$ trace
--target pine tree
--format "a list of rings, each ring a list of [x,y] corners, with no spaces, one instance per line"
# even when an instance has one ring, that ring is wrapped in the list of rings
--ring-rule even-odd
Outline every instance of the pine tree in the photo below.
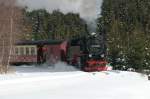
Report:
[[[30,12],[26,12],[26,22],[30,25],[26,25],[32,27],[32,33],[33,37],[32,38],[36,39],[34,40],[55,39],[60,39],[58,40],[66,39],[74,37],[82,36],[87,34],[88,33],[87,26],[86,22],[82,19],[80,18],[79,14],[70,13],[64,14],[58,10],[53,11],[52,13],[48,13],[46,10],[42,9],[39,10],[35,10]]]
[[[149,11],[150,5],[150,1],[148,0],[104,0],[103,2],[101,15],[98,20],[98,28],[99,32],[104,32],[101,30],[105,30],[107,34],[107,44],[108,54],[108,58],[110,62],[114,67],[116,69],[122,69],[133,68],[137,70],[139,70],[148,69],[150,65],[149,62],[149,43],[150,37],[149,39],[150,33],[149,31],[150,27],[150,20],[149,22],[150,14],[150,9]]]

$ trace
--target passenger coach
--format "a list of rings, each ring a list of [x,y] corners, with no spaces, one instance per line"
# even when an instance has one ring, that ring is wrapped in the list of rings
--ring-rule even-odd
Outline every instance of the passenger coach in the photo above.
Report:
[[[13,52],[11,56],[11,60],[10,63],[13,64],[17,65],[24,64],[40,64],[46,62],[51,63],[49,64],[53,64],[60,60],[66,60],[62,58],[65,58],[66,51],[67,46],[67,42],[65,41],[46,40],[43,41],[24,41],[16,43],[16,44],[14,48]]]

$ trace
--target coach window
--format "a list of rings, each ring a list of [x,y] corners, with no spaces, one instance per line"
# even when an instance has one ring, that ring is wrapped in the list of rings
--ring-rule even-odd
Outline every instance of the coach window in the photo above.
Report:
[[[36,52],[34,47],[31,47],[31,55],[36,55]]]
[[[15,55],[19,55],[19,48],[17,46],[15,49]]]
[[[26,47],[26,55],[27,55],[31,54],[29,53],[30,51],[29,52],[29,47]]]
[[[24,55],[24,47],[20,47],[20,54],[23,55]]]

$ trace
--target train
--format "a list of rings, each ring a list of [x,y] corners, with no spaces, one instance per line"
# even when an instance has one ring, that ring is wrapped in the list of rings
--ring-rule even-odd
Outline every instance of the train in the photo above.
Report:
[[[84,71],[90,72],[95,71],[104,71],[108,70],[108,65],[107,67],[108,62],[106,60],[105,51],[105,47],[101,40],[103,40],[97,35],[93,35],[92,33],[92,36],[87,36],[79,37],[71,39],[63,40],[47,40],[29,41],[23,41],[17,42],[13,50],[11,57],[10,64],[16,65],[29,64],[27,65],[36,64],[38,65],[46,63],[50,65],[53,65],[59,61],[67,63],[69,65],[75,66],[75,67],[80,69]]]

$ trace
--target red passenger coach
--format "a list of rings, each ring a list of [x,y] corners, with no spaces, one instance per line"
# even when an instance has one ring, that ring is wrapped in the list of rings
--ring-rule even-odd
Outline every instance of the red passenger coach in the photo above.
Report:
[[[44,41],[24,41],[16,43],[16,47],[15,45],[13,52],[13,55],[11,55],[11,59],[10,63],[13,64],[17,65],[24,64],[39,64],[47,62],[48,63],[53,64],[62,59],[62,55],[64,55],[63,58],[65,58],[67,42],[65,41],[46,40],[42,40]]]
[[[13,55],[11,57],[11,63],[17,64],[26,63],[30,64],[31,63],[37,63],[37,46],[35,45],[16,45],[14,49]]]

